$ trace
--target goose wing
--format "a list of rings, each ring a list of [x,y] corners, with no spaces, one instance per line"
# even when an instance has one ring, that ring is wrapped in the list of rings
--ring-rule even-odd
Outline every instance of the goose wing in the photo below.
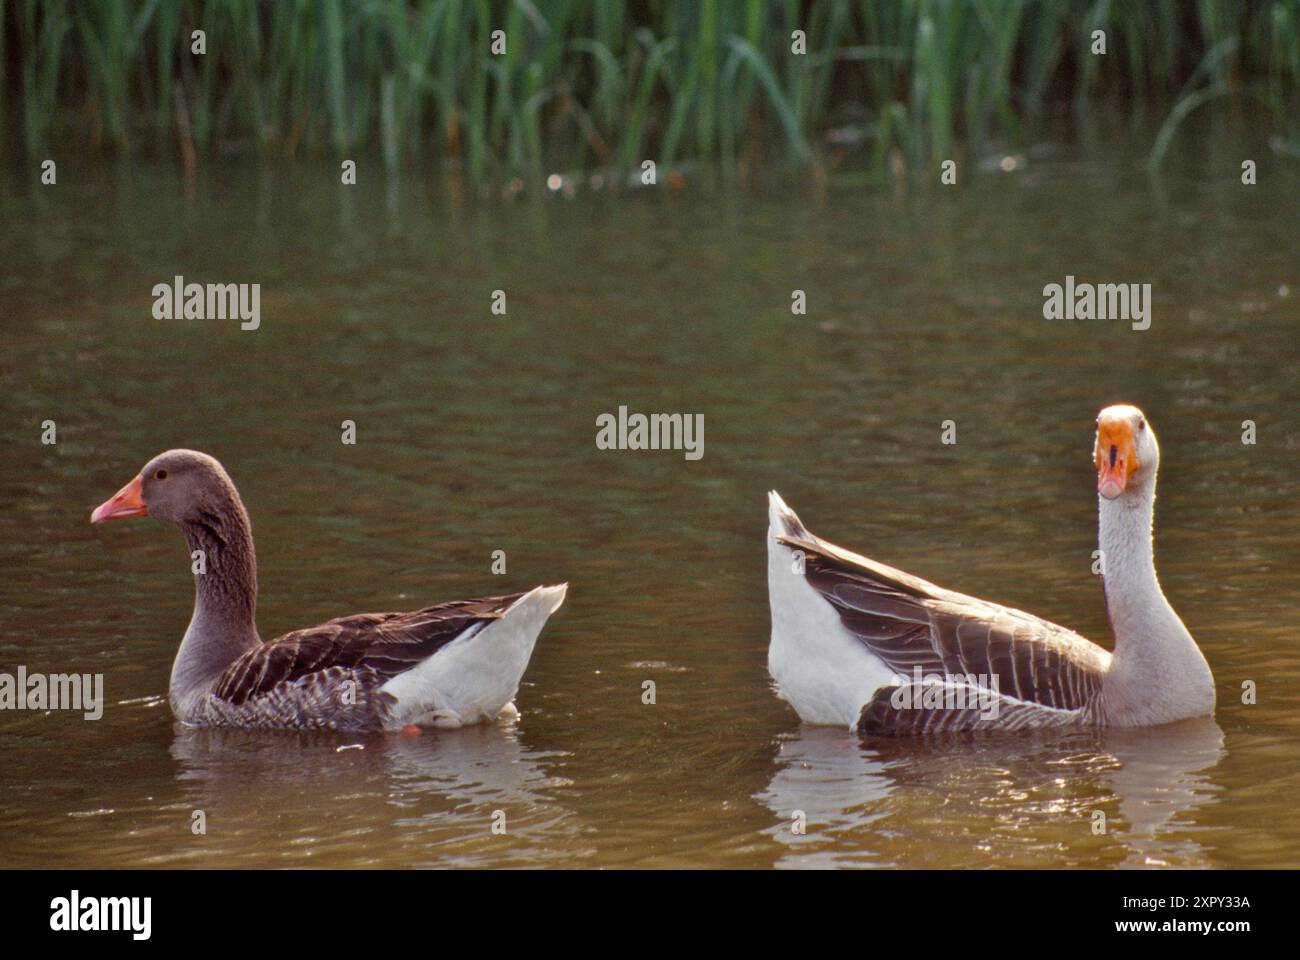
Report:
[[[240,657],[223,673],[213,693],[220,701],[237,706],[294,684],[302,698],[309,699],[314,686],[334,686],[343,679],[360,679],[370,689],[411,668],[459,637],[470,636],[501,616],[523,593],[505,596],[446,602],[411,612],[360,614],[337,618],[310,628],[294,631],[268,641]]]
[[[1072,631],[1028,613],[949,591],[909,574],[846,551],[811,534],[794,520],[778,541],[804,554],[805,579],[838,613],[845,629],[903,678],[937,674],[950,684],[972,683],[997,699],[996,719],[990,722],[987,710],[978,706],[921,708],[922,692],[913,680],[881,688],[863,709],[858,726],[861,732],[910,733],[989,726],[1008,728],[1078,722],[1095,702],[1111,654]]]

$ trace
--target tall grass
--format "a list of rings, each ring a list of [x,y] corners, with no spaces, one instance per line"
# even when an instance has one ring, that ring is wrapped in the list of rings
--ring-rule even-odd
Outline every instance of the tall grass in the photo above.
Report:
[[[1266,105],[1279,136],[1296,137],[1300,80],[1300,0],[710,0],[278,0],[91,0],[0,0],[0,116],[22,134],[3,138],[37,156],[53,142],[80,148],[170,153],[181,139],[198,158],[241,149],[269,156],[379,154],[390,168],[435,157],[461,166],[476,183],[609,165],[633,172],[643,159],[715,163],[728,172],[757,163],[799,166],[850,162],[924,170],[988,138],[1016,142],[1048,115],[1116,108],[1160,110],[1165,123],[1150,145],[1157,164],[1188,113],[1202,105],[1254,99]],[[1106,31],[1106,56],[1088,52],[1095,28]],[[191,54],[191,32],[206,31],[206,55]],[[792,53],[792,31],[806,33],[807,54]],[[494,30],[505,30],[505,53],[490,53]]]

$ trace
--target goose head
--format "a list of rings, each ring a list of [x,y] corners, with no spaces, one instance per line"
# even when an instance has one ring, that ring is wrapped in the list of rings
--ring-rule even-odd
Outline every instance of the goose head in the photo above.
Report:
[[[1138,499],[1150,493],[1159,463],[1159,449],[1153,429],[1140,409],[1132,405],[1118,404],[1103,409],[1098,416],[1093,458],[1098,474],[1097,492],[1103,499],[1112,500],[1122,497]]]
[[[214,513],[220,516],[233,499],[233,487],[224,469],[217,460],[201,452],[175,448],[158,455],[148,462],[137,475],[112,497],[96,508],[91,515],[91,522],[97,524],[116,519],[144,516],[150,516],[184,526]]]

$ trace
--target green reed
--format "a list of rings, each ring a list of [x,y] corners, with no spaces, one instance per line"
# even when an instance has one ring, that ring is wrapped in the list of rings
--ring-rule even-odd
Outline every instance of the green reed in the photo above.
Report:
[[[267,156],[379,154],[389,168],[437,159],[465,171],[475,184],[610,166],[625,179],[647,158],[666,166],[691,161],[715,164],[725,172],[767,166],[863,166],[921,171],[986,141],[1012,146],[1047,118],[1109,110],[1151,111],[1157,122],[1148,147],[1157,166],[1188,115],[1204,105],[1225,109],[1247,100],[1265,105],[1277,135],[1295,140],[1300,63],[1300,0],[786,0],[281,0],[273,3],[256,0],[0,0],[0,116],[31,156],[54,146],[172,155],[183,141],[199,159],[243,149]],[[1106,30],[1107,56],[1089,53],[1093,29]],[[191,54],[191,31],[206,31],[207,54]],[[794,30],[806,32],[807,54],[791,53]],[[505,30],[505,53],[489,52],[495,30]]]

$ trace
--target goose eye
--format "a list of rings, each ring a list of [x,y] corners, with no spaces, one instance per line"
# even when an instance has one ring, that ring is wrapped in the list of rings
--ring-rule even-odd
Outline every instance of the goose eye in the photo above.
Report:
[[[162,480],[166,479],[168,475],[167,469],[161,469],[161,468],[156,471],[155,475],[155,479]]]
[[[1138,427],[1139,431],[1144,431],[1146,427],[1146,423],[1144,417],[1139,419]]]

